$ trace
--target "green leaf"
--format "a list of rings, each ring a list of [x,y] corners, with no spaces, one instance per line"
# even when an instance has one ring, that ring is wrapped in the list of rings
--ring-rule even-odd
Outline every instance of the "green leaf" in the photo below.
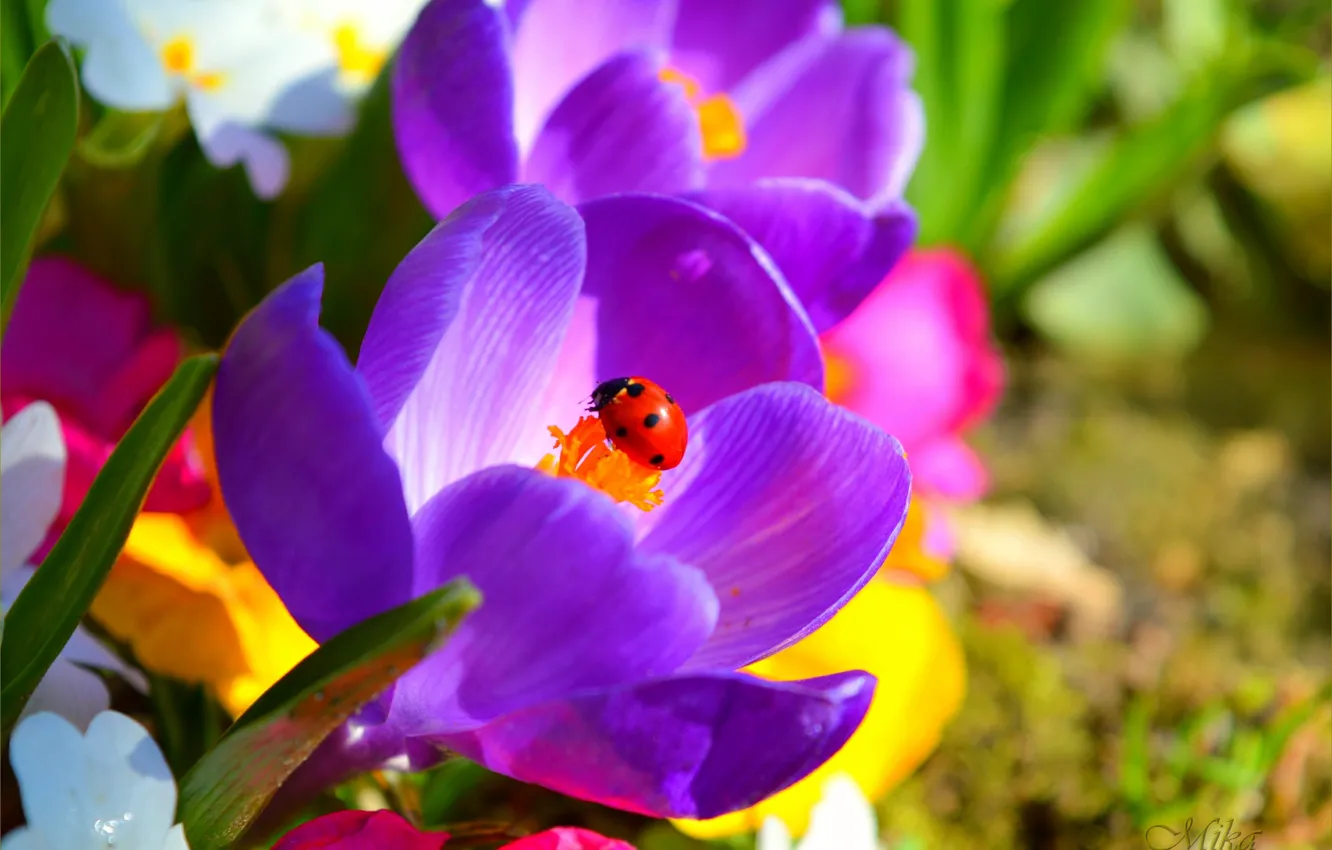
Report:
[[[93,482],[84,501],[46,559],[17,597],[4,620],[4,639],[0,646],[0,713],[6,738],[30,695],[68,641],[96,595],[123,546],[159,466],[200,403],[217,368],[217,356],[209,354],[187,359],[129,429]]]
[[[57,186],[74,143],[78,124],[79,93],[74,63],[62,43],[48,42],[33,55],[4,111],[0,124],[0,232],[0,309],[6,322],[21,281],[21,274],[43,214]]]
[[[117,169],[133,167],[138,164],[153,146],[168,125],[168,112],[130,112],[108,111],[78,144],[79,153],[87,162],[102,168]]]
[[[416,196],[400,165],[392,129],[388,80],[390,64],[363,101],[358,124],[338,157],[309,195],[303,208],[297,211],[294,258],[287,271],[291,274],[316,262],[325,262],[326,280],[321,323],[342,342],[353,359],[382,288],[401,259],[435,224]]]
[[[1006,67],[996,75],[1003,79],[1003,90],[998,99],[1002,106],[988,151],[981,180],[967,199],[969,216],[956,222],[960,232],[949,235],[977,249],[988,244],[1025,153],[1039,138],[1063,131],[1088,110],[1094,95],[1104,87],[1108,52],[1114,36],[1120,32],[1132,9],[1131,0],[1015,0],[1007,11],[1005,28],[1007,33]]]
[[[1096,164],[1036,224],[999,250],[990,265],[1000,286],[1009,296],[1099,237],[1138,208],[1160,199],[1202,156],[1217,133],[1233,99],[1232,88],[1207,81],[1179,101],[1159,119],[1127,131],[1101,154]]]
[[[339,724],[390,685],[401,674],[435,649],[467,613],[480,603],[480,594],[464,580],[457,580],[433,592],[356,625],[327,641],[260,697],[181,781],[178,813],[192,850],[230,847],[241,836],[287,778]]]
[[[1138,362],[1145,358],[1180,357],[1192,349],[1201,339],[1207,324],[1207,312],[1201,297],[1191,289],[1148,230],[1131,226],[1070,262],[1034,286],[1022,305],[1032,325],[1067,353],[1102,363]]]

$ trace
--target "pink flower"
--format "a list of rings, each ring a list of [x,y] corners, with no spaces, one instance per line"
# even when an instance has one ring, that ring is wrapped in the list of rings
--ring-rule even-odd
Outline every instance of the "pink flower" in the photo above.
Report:
[[[905,448],[918,492],[923,496],[957,501],[977,499],[987,487],[988,477],[981,461],[962,439],[962,432],[992,411],[1003,388],[1004,374],[1001,356],[991,339],[987,297],[978,273],[963,256],[949,249],[914,252],[901,262],[853,313],[820,337],[828,365],[827,390],[829,397],[897,436]]]
[[[347,810],[322,816],[295,828],[275,844],[272,850],[314,850],[320,848],[327,850],[441,850],[449,836],[443,832],[421,832],[396,813],[384,810],[374,812]],[[560,827],[522,838],[505,846],[500,850],[635,850],[630,844],[580,828]]]
[[[172,330],[153,327],[148,300],[141,295],[121,291],[64,257],[42,257],[31,263],[0,348],[0,405],[6,420],[34,400],[46,400],[57,409],[69,455],[61,511],[52,530],[53,537],[67,524],[111,450],[151,397],[167,380],[182,356],[182,343]],[[186,436],[173,448],[148,495],[145,510],[181,513],[204,505],[210,498],[201,463]]]

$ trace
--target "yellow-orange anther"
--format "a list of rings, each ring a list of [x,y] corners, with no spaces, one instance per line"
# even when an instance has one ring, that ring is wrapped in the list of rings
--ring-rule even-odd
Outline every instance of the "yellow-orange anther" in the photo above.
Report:
[[[549,428],[559,455],[546,455],[536,466],[540,470],[559,477],[575,478],[605,493],[617,502],[626,502],[647,512],[663,503],[663,492],[657,488],[662,473],[636,463],[623,453],[607,446],[603,426],[596,417],[584,416],[567,434],[555,425]]]
[[[338,63],[343,72],[349,76],[367,82],[372,81],[378,74],[386,59],[385,50],[368,45],[362,37],[360,30],[352,24],[344,23],[335,28],[333,32],[333,39],[338,58]]]
[[[686,99],[697,115],[703,143],[704,157],[709,160],[732,159],[745,151],[747,141],[743,119],[734,103],[727,95],[718,93],[705,97],[699,82],[674,68],[665,68],[657,74],[662,81],[677,85],[682,89]]]

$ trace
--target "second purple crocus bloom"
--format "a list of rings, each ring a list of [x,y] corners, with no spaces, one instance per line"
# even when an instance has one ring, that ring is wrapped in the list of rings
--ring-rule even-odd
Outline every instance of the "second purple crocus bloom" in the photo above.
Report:
[[[273,293],[237,328],[219,369],[213,407],[217,459],[224,497],[251,555],[299,623],[318,640],[464,574],[481,589],[485,602],[448,643],[323,746],[292,781],[313,788],[380,765],[419,766],[453,750],[502,773],[582,798],[657,816],[705,818],[746,807],[799,779],[834,753],[861,722],[875,678],[855,671],[798,682],[772,683],[735,671],[813,631],[851,597],[881,565],[905,517],[911,478],[897,441],[818,394],[822,373],[807,320],[773,277],[760,292],[761,264],[722,228],[700,242],[696,221],[662,223],[655,198],[610,198],[577,212],[538,187],[515,186],[478,196],[446,219],[405,259],[384,289],[354,368],[318,323],[322,270],[312,267]],[[649,513],[615,502],[582,481],[551,476],[532,467],[551,446],[547,425],[569,428],[598,376],[648,375],[672,390],[690,416],[691,443],[683,465],[662,477],[663,505]],[[711,312],[672,307],[696,287],[737,303]]]
[[[837,0],[471,0],[431,0],[401,46],[392,77],[394,131],[405,170],[425,205],[440,218],[473,194],[518,181],[540,183],[570,204],[624,191],[678,195],[724,215],[762,245],[776,263],[821,333],[845,317],[881,281],[914,239],[917,221],[901,195],[924,141],[920,98],[909,88],[914,62],[909,49],[885,27],[843,28]]]

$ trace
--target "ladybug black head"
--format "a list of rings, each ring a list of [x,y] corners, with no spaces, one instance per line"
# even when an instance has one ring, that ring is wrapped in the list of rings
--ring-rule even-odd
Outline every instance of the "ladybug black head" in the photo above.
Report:
[[[626,389],[630,382],[630,377],[620,377],[601,382],[594,390],[591,396],[591,403],[587,411],[599,411],[612,401],[620,392]]]

